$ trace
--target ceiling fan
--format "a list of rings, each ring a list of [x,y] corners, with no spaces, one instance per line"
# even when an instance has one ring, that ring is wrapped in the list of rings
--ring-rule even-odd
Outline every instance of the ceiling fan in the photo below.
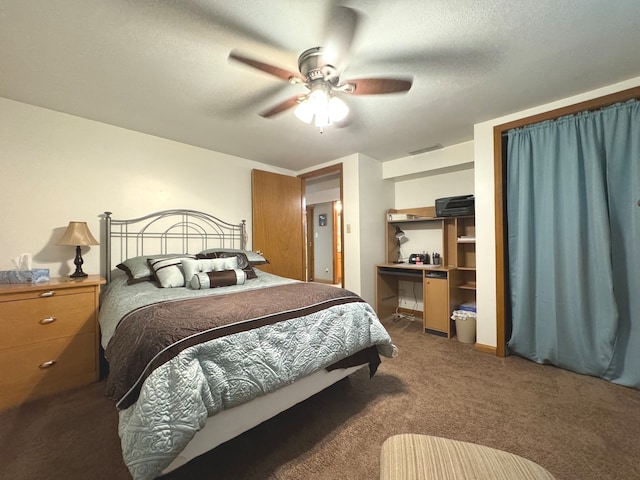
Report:
[[[369,78],[340,80],[340,70],[351,45],[359,19],[358,13],[353,9],[342,6],[335,6],[329,26],[329,33],[325,47],[314,47],[304,51],[298,58],[298,73],[262,62],[233,51],[229,54],[229,58],[257,69],[294,84],[302,84],[310,91],[306,94],[293,96],[260,113],[262,117],[268,118],[294,107],[296,117],[308,124],[314,121],[315,126],[322,128],[345,118],[349,111],[348,106],[339,96],[343,94],[352,95],[370,95],[408,92],[413,84],[411,80],[396,78]]]

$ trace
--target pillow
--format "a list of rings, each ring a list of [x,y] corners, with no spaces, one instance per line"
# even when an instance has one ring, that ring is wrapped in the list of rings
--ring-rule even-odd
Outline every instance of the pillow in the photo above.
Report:
[[[158,285],[162,288],[166,288],[185,287],[185,279],[182,267],[181,260],[187,258],[194,258],[193,256],[187,255],[173,255],[173,256],[162,258],[148,258],[148,263],[155,276]]]
[[[128,278],[127,283],[128,285],[132,285],[141,282],[154,280],[154,273],[148,262],[148,259],[152,259],[171,258],[176,256],[176,254],[163,254],[165,255],[138,256],[127,259],[115,267],[125,272]]]
[[[202,272],[195,274],[190,281],[191,288],[196,289],[201,289],[212,288],[245,284],[246,276],[243,270],[239,269],[234,269],[232,270]]]
[[[200,259],[219,258],[237,258],[237,268],[242,269],[245,273],[247,279],[254,279],[258,277],[254,270],[246,255],[243,251],[232,250],[230,251],[224,251],[212,252],[205,254],[201,253],[196,255],[196,258]]]
[[[271,263],[260,253],[246,250],[239,249],[217,248],[212,248],[201,251],[200,253],[205,255],[213,253],[227,252],[236,253],[241,253],[245,254],[250,264],[250,265],[254,266],[267,264]]]
[[[181,261],[182,268],[184,273],[184,278],[191,280],[194,275],[201,272],[207,273],[207,272],[227,270],[233,270],[238,268],[238,258],[234,256],[232,257],[224,258],[202,259],[183,258]]]

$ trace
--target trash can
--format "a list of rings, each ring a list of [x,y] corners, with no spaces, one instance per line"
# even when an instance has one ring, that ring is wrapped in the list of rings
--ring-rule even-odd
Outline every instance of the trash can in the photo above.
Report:
[[[475,343],[476,335],[476,313],[462,310],[455,310],[452,315],[451,319],[455,320],[456,328],[456,336],[458,341],[462,343]]]

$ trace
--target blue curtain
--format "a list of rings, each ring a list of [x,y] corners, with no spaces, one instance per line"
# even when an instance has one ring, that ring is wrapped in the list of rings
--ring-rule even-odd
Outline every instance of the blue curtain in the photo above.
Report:
[[[507,220],[512,333],[507,345],[510,351],[540,363],[549,363],[580,373],[601,377],[619,384],[640,388],[640,103],[633,100],[592,112],[586,112],[509,131],[507,153]]]

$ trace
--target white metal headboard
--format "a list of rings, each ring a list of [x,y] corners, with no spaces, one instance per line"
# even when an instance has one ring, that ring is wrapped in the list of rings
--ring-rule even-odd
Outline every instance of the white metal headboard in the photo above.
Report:
[[[113,219],[110,212],[104,212],[105,226],[104,232],[105,272],[107,283],[111,278],[111,270],[125,259],[137,256],[173,253],[196,253],[209,248],[246,249],[246,221],[242,220],[239,224],[231,224],[209,214],[193,210],[176,209],[156,212],[139,218],[120,220]]]

